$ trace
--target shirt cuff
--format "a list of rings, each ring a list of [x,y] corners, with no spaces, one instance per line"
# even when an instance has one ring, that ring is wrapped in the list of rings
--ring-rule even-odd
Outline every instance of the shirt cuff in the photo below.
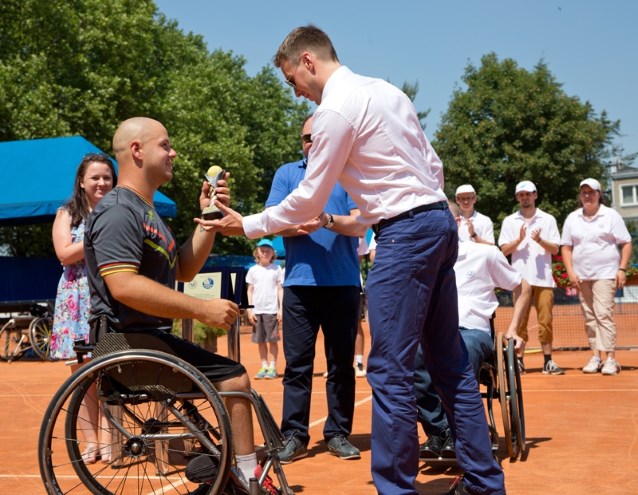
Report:
[[[244,215],[242,222],[245,234],[247,238],[252,239],[256,239],[265,235],[268,234],[263,224],[263,212],[261,213],[245,216]]]

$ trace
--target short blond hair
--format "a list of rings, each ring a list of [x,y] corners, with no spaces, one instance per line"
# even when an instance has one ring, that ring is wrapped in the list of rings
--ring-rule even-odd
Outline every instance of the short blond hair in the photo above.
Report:
[[[276,251],[272,248],[268,246],[259,246],[261,247],[265,247],[272,250],[273,254],[273,255],[270,261],[272,263],[276,260],[277,256]],[[259,247],[256,247],[253,251],[253,255],[254,259],[257,264],[259,263],[258,251]]]

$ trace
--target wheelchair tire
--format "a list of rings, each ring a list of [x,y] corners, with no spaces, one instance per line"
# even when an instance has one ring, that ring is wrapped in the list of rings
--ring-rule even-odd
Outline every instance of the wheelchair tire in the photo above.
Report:
[[[509,340],[507,350],[508,376],[509,389],[510,415],[512,430],[515,435],[513,442],[514,458],[520,453],[525,452],[525,432],[524,413],[520,372],[518,368],[513,340]]]
[[[510,411],[508,387],[508,382],[506,378],[506,369],[507,365],[503,345],[504,333],[498,333],[495,338],[495,351],[497,359],[497,371],[496,369],[498,394],[503,424],[503,433],[510,458],[514,455],[514,447],[512,441],[512,436],[510,418]]]
[[[40,432],[38,455],[41,476],[48,494],[141,494],[165,491],[185,495],[199,489],[197,493],[218,494],[224,489],[232,462],[232,437],[228,415],[221,397],[205,376],[189,364],[174,356],[157,351],[141,350],[126,350],[112,353],[95,359],[80,368],[65,381],[48,406]],[[113,436],[110,464],[86,462],[81,453],[86,446],[81,430],[86,426],[103,431],[109,430]],[[189,481],[185,474],[186,463],[195,455],[209,455],[215,459],[217,471],[209,486],[202,490],[199,483]],[[88,426],[80,416],[82,402],[93,404],[105,417],[104,422],[93,420]],[[189,445],[199,443],[199,450],[191,452]],[[122,385],[120,378],[128,384]]]
[[[33,350],[38,357],[43,360],[54,360],[50,355],[50,346],[52,330],[52,319],[49,317],[37,317],[29,324],[29,337],[31,344]]]

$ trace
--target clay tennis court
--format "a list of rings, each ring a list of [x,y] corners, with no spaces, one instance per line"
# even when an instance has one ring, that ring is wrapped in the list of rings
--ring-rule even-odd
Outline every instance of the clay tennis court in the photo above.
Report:
[[[599,494],[632,495],[638,491],[638,350],[620,350],[616,357],[623,367],[621,374],[615,377],[584,375],[580,370],[590,356],[586,351],[555,351],[554,359],[568,372],[563,376],[541,375],[542,357],[540,353],[528,353],[525,359],[528,373],[522,377],[527,437],[527,452],[524,458],[510,463],[503,440],[498,453],[505,474],[508,493],[518,495],[556,494],[567,495]],[[2,429],[0,448],[0,495],[45,495],[37,463],[37,438],[43,414],[51,397],[70,372],[63,363],[23,360],[12,363],[0,363],[1,390],[0,424]],[[322,440],[322,429],[326,410],[323,372],[325,368],[322,342],[318,340],[311,417],[309,456],[284,467],[287,477],[295,493],[368,495],[376,493],[370,474],[370,429],[371,391],[365,379],[358,379],[354,428],[351,440],[362,452],[361,460],[343,461],[328,454]],[[421,464],[416,485],[419,494],[434,495],[445,494],[459,470]],[[275,417],[280,419],[282,398],[281,379],[253,381],[253,385],[265,398]],[[243,332],[240,338],[242,359],[252,376],[259,367],[256,347],[249,342],[250,335]],[[225,339],[220,339],[220,352],[225,353]],[[283,371],[283,361],[280,357],[279,370]],[[497,425],[501,425],[497,414]]]

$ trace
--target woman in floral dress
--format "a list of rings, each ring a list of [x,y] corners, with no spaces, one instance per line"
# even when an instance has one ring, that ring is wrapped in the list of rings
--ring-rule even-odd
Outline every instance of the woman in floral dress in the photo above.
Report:
[[[116,182],[115,169],[109,157],[102,154],[89,154],[84,157],[77,170],[72,197],[58,211],[53,225],[52,234],[54,248],[64,270],[58,285],[51,340],[51,357],[59,359],[71,359],[76,357],[73,347],[75,341],[81,339],[88,341],[89,327],[88,323],[90,299],[84,256],[84,233],[85,221],[89,214],[106,193],[112,189]],[[85,422],[82,428],[86,444],[82,455],[86,464],[94,463],[100,456],[104,462],[110,462],[110,450],[103,447],[100,453],[97,428],[98,420],[98,412],[95,406],[89,407],[83,402],[78,419]],[[77,365],[73,364],[72,370],[77,369]],[[95,405],[94,400],[87,401]]]

